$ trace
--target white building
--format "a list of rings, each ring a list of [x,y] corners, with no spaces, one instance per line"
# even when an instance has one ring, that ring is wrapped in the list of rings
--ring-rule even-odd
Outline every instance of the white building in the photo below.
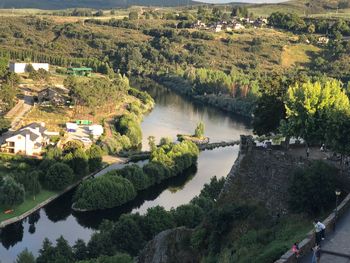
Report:
[[[245,29],[245,26],[241,25],[243,24],[237,23],[235,24],[234,24],[233,28],[234,30],[238,30]]]
[[[67,132],[77,132],[78,126],[76,123],[66,123],[66,126]]]
[[[221,24],[217,24],[214,28],[214,32],[218,32],[216,33],[221,32],[222,29],[222,25]]]
[[[30,65],[32,65],[35,70],[43,69],[47,71],[49,71],[49,64],[47,63],[24,63],[10,62],[9,67],[10,72],[17,73],[23,73],[27,72],[27,67]]]
[[[94,138],[98,138],[99,137],[103,134],[104,130],[102,126],[103,125],[98,125],[94,124],[96,125],[92,125],[88,127],[90,134],[93,135]]]
[[[11,153],[17,154],[34,155],[40,155],[42,151],[44,146],[46,146],[49,142],[49,138],[46,133],[45,123],[33,123],[29,125],[24,127],[17,131],[13,134],[6,138],[3,145],[1,145],[1,151]]]

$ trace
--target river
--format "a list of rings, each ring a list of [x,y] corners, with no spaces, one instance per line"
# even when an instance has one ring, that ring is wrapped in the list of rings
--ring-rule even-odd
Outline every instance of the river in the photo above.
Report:
[[[159,205],[169,209],[187,203],[195,196],[199,194],[204,184],[209,182],[212,176],[222,177],[227,175],[238,154],[238,146],[234,146],[201,152],[197,167],[188,170],[184,174],[166,181],[161,184],[141,193],[136,200],[122,207],[97,212],[82,214],[72,212],[71,207],[73,192],[68,193],[22,221],[4,228],[0,235],[0,262],[5,263],[12,263],[15,259],[17,254],[26,248],[36,256],[46,236],[53,242],[62,235],[72,245],[78,238],[88,241],[91,235],[103,219],[117,220],[122,213],[136,212],[145,213],[147,208]],[[148,148],[147,138],[152,135],[156,137],[157,141],[162,137],[170,137],[176,140],[176,135],[180,133],[192,134],[197,123],[201,120],[205,125],[205,132],[212,142],[227,140],[237,140],[241,134],[247,134],[252,133],[244,121],[239,118],[214,108],[195,103],[164,88],[152,86],[144,89],[149,92],[156,102],[154,110],[145,117],[142,124],[143,138],[143,150]]]

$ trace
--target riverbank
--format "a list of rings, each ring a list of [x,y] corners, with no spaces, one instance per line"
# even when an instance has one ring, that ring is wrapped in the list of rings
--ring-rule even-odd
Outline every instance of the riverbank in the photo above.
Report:
[[[77,212],[86,212],[107,209],[121,206],[137,198],[140,192],[160,183],[167,179],[181,175],[185,170],[196,164],[199,153],[199,148],[192,142],[188,141],[184,141],[178,144],[170,142],[156,147],[151,154],[148,163],[142,167],[135,165],[128,165],[119,170],[114,170],[92,180],[87,180],[80,185],[75,194],[72,209]],[[93,190],[98,188],[98,191]]]
[[[174,75],[170,75],[152,76],[148,76],[155,82],[180,94],[191,98],[198,102],[208,105],[212,106],[221,110],[228,112],[233,113],[246,119],[251,122],[253,112],[255,105],[255,100],[251,98],[243,98],[245,99],[238,98],[234,98],[230,96],[226,95],[217,95],[211,94],[199,95],[193,94],[193,89],[192,85],[188,83],[185,79]]]
[[[103,168],[97,171],[86,176],[69,186],[64,190],[59,192],[55,192],[43,190],[36,196],[36,200],[27,200],[20,205],[14,209],[14,214],[8,214],[7,217],[0,215],[0,219],[2,219],[0,222],[0,229],[17,222],[22,220],[53,201],[75,188],[85,180],[89,178],[93,177],[97,174],[102,172],[106,169],[106,173],[110,165],[105,165]],[[125,163],[129,160],[120,160],[120,164]],[[116,163],[112,164],[115,165]]]

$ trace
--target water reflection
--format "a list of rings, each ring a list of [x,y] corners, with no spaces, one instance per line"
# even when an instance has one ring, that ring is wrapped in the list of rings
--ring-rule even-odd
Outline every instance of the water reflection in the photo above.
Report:
[[[0,262],[13,262],[18,254],[26,248],[36,256],[45,237],[53,242],[62,235],[72,246],[78,238],[88,241],[94,231],[103,219],[117,220],[122,213],[136,212],[145,213],[149,207],[160,205],[168,209],[187,203],[195,196],[199,194],[204,184],[209,182],[210,178],[215,175],[219,177],[226,176],[237,156],[238,147],[229,147],[203,152],[199,156],[197,170],[193,167],[181,176],[170,179],[157,186],[145,191],[134,201],[122,207],[89,213],[72,213],[71,207],[74,190],[59,198],[23,221],[4,228],[0,234]],[[154,135],[158,139],[165,136],[170,136],[175,139],[177,133],[191,133],[200,119],[206,124],[206,132],[212,141],[239,139],[239,135],[251,133],[244,122],[239,121],[233,116],[213,108],[208,108],[200,104],[194,104],[168,90],[160,88],[150,88],[149,90],[156,102],[156,107],[144,120],[142,124],[143,134],[143,146],[147,149],[147,136]],[[120,164],[111,168],[121,168]]]

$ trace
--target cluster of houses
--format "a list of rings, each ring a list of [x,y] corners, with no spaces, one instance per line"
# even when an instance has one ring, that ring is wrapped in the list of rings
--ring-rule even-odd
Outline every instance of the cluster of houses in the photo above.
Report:
[[[241,30],[246,28],[247,27],[252,27],[259,28],[267,26],[268,22],[269,21],[265,18],[261,18],[261,17],[256,19],[244,18],[235,17],[231,20],[227,21],[221,21],[214,23],[206,24],[200,20],[197,20],[192,26],[193,28],[198,29],[206,30],[210,30],[214,32],[219,32],[223,31],[230,32],[236,30]]]

